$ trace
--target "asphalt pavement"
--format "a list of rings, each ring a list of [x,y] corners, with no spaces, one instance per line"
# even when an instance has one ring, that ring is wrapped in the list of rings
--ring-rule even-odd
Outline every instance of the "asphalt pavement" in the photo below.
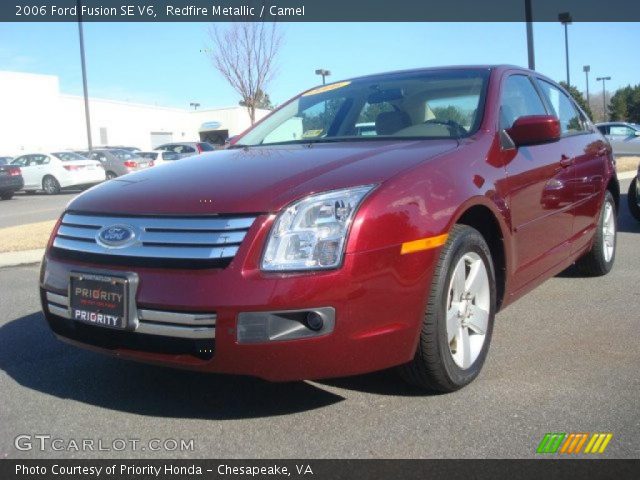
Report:
[[[189,458],[305,458],[327,457],[350,458],[436,458],[535,457],[536,446],[547,432],[611,432],[614,436],[602,457],[640,458],[640,363],[639,284],[640,258],[640,224],[630,217],[623,194],[616,266],[606,278],[580,278],[569,272],[552,279],[497,315],[490,355],[479,378],[461,391],[446,395],[426,395],[407,386],[391,371],[327,381],[272,384],[250,378],[201,374],[143,365],[110,358],[61,343],[50,333],[39,311],[37,288],[38,266],[0,268],[0,457],[83,458],[106,457]],[[149,451],[150,439],[193,441],[193,450]],[[71,442],[85,439],[101,440],[111,451],[76,451]],[[33,435],[49,435],[62,441],[56,444],[63,451],[41,450]],[[141,440],[136,450],[113,451],[118,439]],[[20,435],[30,435],[35,448],[23,451],[15,448],[14,441]]]
[[[50,220],[55,220],[60,216],[68,202],[70,202],[81,191],[75,190],[65,190],[57,195],[47,195],[43,192],[37,192],[33,194],[29,194],[22,192],[18,192],[11,200],[5,201],[0,201],[0,228],[8,227]]]

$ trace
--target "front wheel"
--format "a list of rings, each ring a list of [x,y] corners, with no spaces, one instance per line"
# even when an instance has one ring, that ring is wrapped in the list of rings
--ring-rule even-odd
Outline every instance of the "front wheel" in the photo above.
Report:
[[[52,176],[48,175],[43,180],[43,189],[47,195],[52,195],[60,193],[60,185],[56,178]]]
[[[480,371],[487,355],[493,328],[496,305],[495,275],[490,251],[485,240],[477,230],[465,225],[456,225],[450,233],[435,270],[416,354],[411,363],[400,367],[400,373],[409,383],[425,389],[441,392],[450,392],[460,389],[476,378]]]
[[[13,197],[14,193],[13,191],[8,191],[10,192],[5,192],[0,195],[0,198],[3,200],[9,200]]]
[[[606,275],[612,268],[615,260],[617,233],[617,219],[615,202],[611,193],[606,191],[591,249],[581,258],[576,262],[576,266],[579,272],[589,276],[599,276]]]
[[[640,221],[640,198],[638,190],[640,179],[636,176],[632,181],[628,193],[628,203],[629,209],[632,215],[636,220]]]

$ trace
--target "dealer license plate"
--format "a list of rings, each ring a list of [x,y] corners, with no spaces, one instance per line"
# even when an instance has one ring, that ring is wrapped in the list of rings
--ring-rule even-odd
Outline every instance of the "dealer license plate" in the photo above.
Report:
[[[129,282],[127,278],[86,273],[71,272],[69,287],[70,308],[71,318],[79,322],[102,327],[117,329],[126,329],[129,322],[128,318]]]

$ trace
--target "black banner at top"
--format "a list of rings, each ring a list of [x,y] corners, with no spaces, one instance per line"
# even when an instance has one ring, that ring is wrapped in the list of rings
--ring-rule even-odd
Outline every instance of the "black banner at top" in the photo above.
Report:
[[[79,18],[87,22],[209,22],[255,21],[304,22],[517,22],[526,21],[526,4],[531,3],[531,20],[535,22],[557,22],[561,13],[569,12],[571,22],[640,22],[640,3],[636,0],[397,0],[1,0],[0,5],[0,22],[76,22]]]

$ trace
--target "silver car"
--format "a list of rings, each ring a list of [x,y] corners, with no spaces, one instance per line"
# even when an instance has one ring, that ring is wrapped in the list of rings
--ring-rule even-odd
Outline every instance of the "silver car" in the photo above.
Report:
[[[150,167],[150,161],[137,155],[135,152],[119,149],[94,149],[89,152],[77,152],[90,159],[100,161],[104,168],[107,180],[123,175]]]
[[[618,156],[631,155],[640,155],[640,125],[623,122],[608,122],[595,124],[601,133],[606,136],[612,146],[614,155]]]

